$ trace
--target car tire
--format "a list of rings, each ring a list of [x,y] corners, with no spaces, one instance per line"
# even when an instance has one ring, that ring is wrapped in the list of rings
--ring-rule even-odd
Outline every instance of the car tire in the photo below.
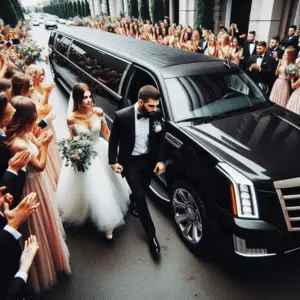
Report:
[[[177,231],[180,237],[191,250],[197,254],[204,255],[208,253],[212,244],[210,240],[212,235],[208,220],[207,211],[203,202],[199,194],[193,186],[187,182],[181,180],[175,182],[172,187],[171,194],[172,213]]]

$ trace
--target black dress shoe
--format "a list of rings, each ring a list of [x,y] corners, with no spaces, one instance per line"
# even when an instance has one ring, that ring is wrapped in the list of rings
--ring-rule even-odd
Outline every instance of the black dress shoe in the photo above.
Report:
[[[149,245],[151,254],[154,259],[158,259],[160,256],[160,246],[156,237],[152,237],[154,238],[149,239]]]
[[[139,216],[134,203],[131,202],[130,205],[130,211],[133,216],[138,217],[139,217]]]

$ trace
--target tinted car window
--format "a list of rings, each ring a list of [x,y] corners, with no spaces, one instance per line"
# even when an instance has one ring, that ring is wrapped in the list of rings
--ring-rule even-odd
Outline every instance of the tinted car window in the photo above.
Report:
[[[99,50],[94,49],[76,41],[75,40],[72,44],[70,51],[69,59],[82,69],[88,73],[100,82],[116,92],[118,92],[118,90],[122,76],[127,66],[127,63],[104,53],[99,52]]]
[[[179,122],[188,119],[194,119],[206,117],[216,117],[223,114],[256,106],[258,104],[267,102],[259,88],[243,73],[236,74],[216,73],[214,74],[204,74],[193,76],[189,76],[167,79],[166,83],[170,99],[175,121]]]
[[[71,41],[69,38],[59,35],[56,41],[56,48],[58,52],[59,52],[63,55],[67,57],[69,45],[70,45]]]
[[[49,45],[52,46],[53,46],[55,34],[57,34],[55,32],[51,32],[49,40]]]

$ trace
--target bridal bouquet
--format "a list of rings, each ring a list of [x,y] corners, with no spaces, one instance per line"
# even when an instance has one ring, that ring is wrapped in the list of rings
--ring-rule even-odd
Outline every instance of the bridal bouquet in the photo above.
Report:
[[[72,166],[75,172],[85,172],[91,164],[91,160],[99,154],[93,150],[93,138],[91,135],[83,134],[83,133],[78,136],[66,138],[61,140],[57,143],[58,149],[61,153],[62,157],[65,161],[65,166]]]
[[[297,64],[290,64],[286,67],[285,71],[286,75],[290,77],[294,77],[298,76],[299,70],[297,66],[295,65]]]
[[[17,51],[25,60],[26,65],[29,65],[36,62],[37,61],[42,61],[41,54],[43,50],[42,48],[37,45],[37,43],[31,40],[28,40],[28,41],[24,43],[17,47]]]

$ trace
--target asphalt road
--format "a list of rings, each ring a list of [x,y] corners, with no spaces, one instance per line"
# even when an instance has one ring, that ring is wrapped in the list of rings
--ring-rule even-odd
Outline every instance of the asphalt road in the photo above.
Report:
[[[144,234],[138,219],[128,216],[124,227],[116,231],[112,242],[107,241],[90,223],[78,229],[70,228],[66,229],[67,235],[67,242],[71,255],[72,276],[68,279],[62,278],[57,286],[42,295],[41,300],[99,300],[188,300],[197,299],[206,300],[210,299],[253,300],[300,299],[300,254],[295,254],[288,257],[252,264],[251,268],[244,266],[235,267],[229,263],[225,263],[214,254],[205,259],[197,257],[191,253],[181,241],[177,235],[167,207],[155,200],[149,200],[149,205],[157,230],[158,236],[162,249],[162,258],[160,263],[154,263],[150,256]],[[65,123],[67,109],[68,95],[58,85],[54,90],[51,99],[57,118],[54,123],[59,137],[66,136],[67,130]],[[34,39],[47,50],[47,44],[49,33],[42,27],[33,27],[32,34]],[[48,70],[46,80],[51,81]]]

